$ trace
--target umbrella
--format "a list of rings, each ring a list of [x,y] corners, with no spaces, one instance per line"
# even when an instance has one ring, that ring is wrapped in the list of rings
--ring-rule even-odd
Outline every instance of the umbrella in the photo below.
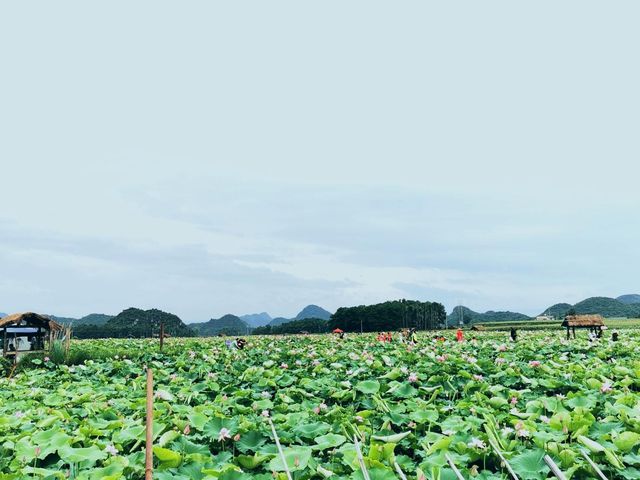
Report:
[[[343,333],[343,330],[339,329],[341,328],[337,328],[333,330],[332,333]]]

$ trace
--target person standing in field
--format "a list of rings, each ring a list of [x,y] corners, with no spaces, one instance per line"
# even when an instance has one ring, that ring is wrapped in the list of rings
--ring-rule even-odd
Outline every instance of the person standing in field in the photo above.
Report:
[[[456,338],[458,342],[462,342],[464,338],[463,332],[461,328],[458,328],[456,334]]]
[[[511,327],[510,332],[511,340],[514,342],[518,341],[517,340],[517,333],[515,328],[513,327]]]

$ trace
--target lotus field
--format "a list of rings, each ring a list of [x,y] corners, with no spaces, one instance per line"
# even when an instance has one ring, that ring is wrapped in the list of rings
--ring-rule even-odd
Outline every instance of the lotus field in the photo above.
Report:
[[[230,350],[222,339],[171,339],[161,353],[155,340],[108,340],[75,342],[71,349],[81,349],[96,358],[74,366],[56,365],[50,360],[0,380],[0,479],[144,479],[145,423],[145,366],[153,369],[155,379],[154,422],[154,479],[203,479],[296,479],[456,479],[449,458],[465,479],[512,479],[497,451],[501,452],[519,479],[553,478],[542,457],[547,453],[569,479],[599,478],[582,453],[586,452],[608,479],[640,479],[640,332],[627,330],[619,342],[602,341],[592,344],[584,337],[567,343],[562,331],[521,333],[518,343],[508,342],[506,334],[479,332],[476,340],[454,342],[450,331],[444,343],[422,333],[417,346],[376,342],[374,335],[351,335],[342,340],[331,336],[249,337],[247,350]],[[271,421],[282,446],[286,467],[276,446]],[[357,455],[356,438],[363,456]]]

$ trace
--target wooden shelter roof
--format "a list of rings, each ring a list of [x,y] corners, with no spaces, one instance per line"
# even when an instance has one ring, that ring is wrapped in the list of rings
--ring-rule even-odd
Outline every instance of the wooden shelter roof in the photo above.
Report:
[[[604,318],[600,315],[567,315],[562,325],[564,327],[595,327],[604,325]]]
[[[23,313],[17,313],[9,315],[0,319],[0,328],[10,326],[20,326],[41,327],[53,331],[62,330],[63,326],[47,317],[43,315],[31,312],[27,312]]]

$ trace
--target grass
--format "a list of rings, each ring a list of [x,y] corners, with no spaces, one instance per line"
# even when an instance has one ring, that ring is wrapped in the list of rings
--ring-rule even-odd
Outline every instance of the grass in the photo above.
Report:
[[[489,331],[508,331],[512,327],[522,330],[552,330],[561,329],[562,320],[548,321],[543,321],[531,320],[529,321],[499,322],[494,322],[480,323],[476,324],[484,327]],[[619,317],[620,318],[606,318],[604,322],[607,327],[611,329],[640,328],[640,319],[636,318],[632,319]]]

